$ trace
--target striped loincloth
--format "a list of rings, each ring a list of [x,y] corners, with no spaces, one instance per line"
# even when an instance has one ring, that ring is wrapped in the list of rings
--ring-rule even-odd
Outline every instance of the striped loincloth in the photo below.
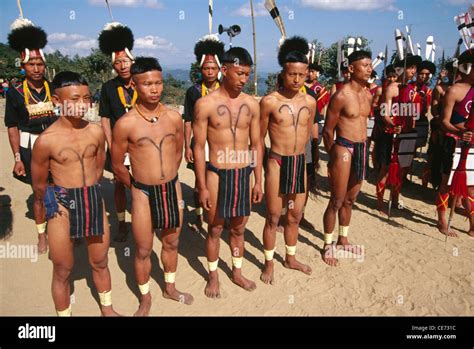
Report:
[[[251,208],[250,199],[250,175],[254,169],[250,166],[237,169],[218,169],[208,162],[207,169],[218,174],[219,178],[218,205],[218,213],[221,218],[228,218],[248,216],[250,215]]]
[[[179,209],[177,192],[176,187],[176,183],[178,179],[178,175],[175,178],[168,182],[156,185],[149,185],[140,183],[133,180],[133,186],[145,193],[148,196],[152,218],[153,228],[164,229],[171,229],[180,227]]]
[[[55,185],[47,187],[44,199],[44,203],[46,210],[46,218],[51,220],[59,211],[59,204],[68,209],[70,229],[70,237],[74,239],[95,236],[100,236],[104,234],[103,223],[103,202],[100,188],[100,184],[94,184],[96,185],[77,188],[66,188]]]
[[[294,155],[286,156],[280,155],[270,150],[269,158],[276,160],[280,167],[280,175],[279,182],[280,188],[279,190],[280,194],[290,194],[305,193],[305,185],[304,181],[305,167],[305,154]]]

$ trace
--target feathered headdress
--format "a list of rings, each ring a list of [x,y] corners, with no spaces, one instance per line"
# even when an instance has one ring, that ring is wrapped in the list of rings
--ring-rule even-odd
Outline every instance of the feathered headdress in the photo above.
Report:
[[[213,34],[205,36],[195,43],[194,52],[196,60],[199,64],[201,68],[205,62],[212,62],[217,63],[218,66],[221,67],[221,63],[224,52],[224,43],[220,41],[217,35],[211,35]]]
[[[103,29],[100,33],[98,39],[100,49],[103,53],[112,57],[112,62],[114,62],[117,56],[123,51],[133,62],[134,58],[131,52],[133,48],[134,42],[134,37],[132,32],[130,28],[118,22],[112,22],[106,24]]]
[[[278,60],[279,64],[283,67],[287,63],[289,54],[293,52],[297,52],[303,56],[307,59],[307,56],[309,52],[309,48],[307,40],[301,37],[297,36],[292,37],[284,40],[279,49],[278,56]]]
[[[42,49],[47,45],[47,34],[43,29],[34,25],[30,20],[21,17],[15,20],[11,25],[11,31],[8,36],[8,43],[11,48],[19,52],[21,57],[21,61],[23,64],[28,62],[32,58],[37,57],[41,58],[45,62],[45,57]]]

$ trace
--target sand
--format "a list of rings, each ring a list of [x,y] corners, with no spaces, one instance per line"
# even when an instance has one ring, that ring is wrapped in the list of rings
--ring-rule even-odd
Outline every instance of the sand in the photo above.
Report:
[[[340,259],[340,266],[333,268],[325,265],[319,256],[322,245],[322,216],[328,201],[326,170],[327,156],[323,153],[321,175],[323,189],[320,198],[307,204],[306,217],[315,225],[315,230],[300,230],[297,254],[298,258],[313,268],[312,276],[283,268],[284,244],[282,233],[278,233],[274,285],[265,285],[259,279],[263,258],[262,231],[264,224],[264,204],[255,206],[247,226],[243,274],[257,283],[257,289],[252,292],[244,291],[230,282],[231,259],[228,243],[229,233],[224,233],[221,247],[219,268],[222,298],[215,300],[207,299],[204,294],[207,269],[204,248],[205,237],[187,227],[191,217],[193,173],[182,164],[179,173],[187,209],[179,249],[179,262],[176,282],[178,289],[192,293],[196,301],[189,306],[165,299],[160,294],[164,284],[162,264],[159,259],[161,244],[156,237],[152,257],[151,291],[153,298],[151,316],[172,315],[273,315],[296,316],[319,315],[444,315],[457,316],[474,315],[474,240],[464,233],[469,223],[459,215],[454,216],[453,228],[460,233],[458,238],[445,239],[435,228],[434,190],[421,187],[420,175],[423,158],[416,159],[413,183],[405,186],[402,194],[406,209],[402,212],[396,212],[390,223],[375,210],[376,201],[373,175],[364,185],[354,208],[349,236],[351,242],[364,248],[363,258],[357,259],[352,257]],[[0,316],[51,316],[55,314],[50,288],[52,272],[52,264],[46,255],[28,258],[13,258],[11,254],[0,257]],[[12,178],[13,159],[3,121],[4,100],[0,100],[0,188],[0,226],[3,236],[0,242],[0,249],[12,251],[23,245],[30,247],[36,244],[35,224],[32,218],[32,188]],[[138,290],[134,280],[133,265],[134,244],[130,233],[127,243],[120,244],[112,242],[109,252],[109,265],[112,277],[114,307],[121,314],[132,315],[138,307]],[[75,263],[72,279],[72,306],[74,316],[99,316],[98,297],[94,288],[85,248],[83,243],[75,248]],[[113,208],[111,174],[106,172],[102,184],[113,235],[117,225]]]

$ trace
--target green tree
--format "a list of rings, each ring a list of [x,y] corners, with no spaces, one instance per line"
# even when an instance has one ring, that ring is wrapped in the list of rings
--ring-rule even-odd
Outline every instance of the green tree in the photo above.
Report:
[[[180,105],[184,103],[185,93],[186,93],[185,84],[183,81],[175,79],[172,75],[168,74],[165,78],[163,82],[164,86],[163,95],[162,93],[161,101],[165,104],[169,104]]]

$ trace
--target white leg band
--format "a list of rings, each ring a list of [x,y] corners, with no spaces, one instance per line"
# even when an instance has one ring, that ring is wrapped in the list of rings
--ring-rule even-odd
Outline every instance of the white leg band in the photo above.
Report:
[[[121,222],[125,221],[125,212],[117,212],[117,218],[119,222]]]
[[[285,245],[286,247],[286,254],[292,256],[296,254],[296,244],[295,246],[291,246]]]
[[[346,237],[348,236],[349,226],[339,226],[339,236]]]
[[[100,303],[103,306],[111,306],[112,304],[111,290],[107,292],[105,292],[99,293]]]
[[[150,292],[149,291],[150,282],[149,280],[144,284],[140,285],[140,284],[138,285],[140,292],[143,295],[145,295]]]
[[[70,317],[72,314],[72,310],[71,305],[70,303],[69,307],[64,310],[60,311],[56,311],[58,317]]]
[[[275,249],[275,248],[271,250],[265,250],[264,248],[264,253],[265,259],[266,261],[270,261],[273,260]]]
[[[232,257],[232,264],[234,268],[238,268],[240,269],[242,267],[243,257]]]
[[[46,231],[47,222],[44,222],[40,224],[36,224],[36,227],[38,234],[44,234]]]
[[[219,259],[215,260],[217,261],[211,262],[208,261],[208,268],[209,272],[216,271],[218,266],[218,263]]]
[[[165,272],[164,274],[164,278],[166,283],[175,283],[175,280],[176,272]]]
[[[328,245],[332,244],[333,238],[333,233],[324,233],[324,242],[327,246]]]

